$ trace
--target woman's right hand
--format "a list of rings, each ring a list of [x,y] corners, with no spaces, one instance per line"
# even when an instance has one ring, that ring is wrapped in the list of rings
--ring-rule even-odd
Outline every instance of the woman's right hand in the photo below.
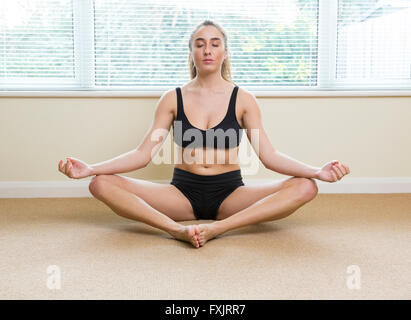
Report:
[[[59,171],[71,178],[74,179],[79,179],[87,177],[94,174],[92,172],[92,167],[90,166],[86,163],[78,159],[72,158],[73,157],[69,158],[66,158],[67,162],[63,165],[63,160],[60,160],[58,167],[59,167]]]

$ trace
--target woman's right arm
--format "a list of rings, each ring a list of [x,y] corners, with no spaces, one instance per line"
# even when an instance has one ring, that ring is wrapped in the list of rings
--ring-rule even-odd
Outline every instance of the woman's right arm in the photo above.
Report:
[[[174,89],[171,89],[163,93],[156,106],[153,120],[150,128],[144,137],[140,145],[135,149],[109,160],[91,165],[92,171],[91,175],[112,174],[130,172],[147,166],[150,162],[152,158],[164,142],[170,130],[174,118],[173,109],[173,103],[176,96],[174,92],[173,94]],[[163,136],[163,140],[159,143],[158,139],[159,135]]]
[[[154,118],[151,127],[145,136],[141,144],[135,149],[109,160],[90,165],[78,159],[68,157],[65,165],[61,159],[58,165],[59,171],[71,178],[78,179],[94,175],[124,173],[136,170],[147,166],[166,139],[170,130],[174,117],[173,111],[176,97],[174,89],[170,89],[162,95],[156,106]],[[157,141],[162,138],[160,142]]]
[[[146,166],[143,155],[139,153],[136,149],[130,151],[120,155],[112,159],[90,165],[91,169],[90,177],[92,175],[112,174],[119,173],[124,173],[136,170],[142,168]]]

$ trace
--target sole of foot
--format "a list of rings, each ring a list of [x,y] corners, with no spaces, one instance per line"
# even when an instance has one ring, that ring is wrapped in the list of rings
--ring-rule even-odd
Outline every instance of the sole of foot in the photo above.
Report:
[[[169,232],[174,238],[191,243],[194,247],[199,248],[200,246],[199,238],[200,236],[200,230],[198,226],[196,225],[189,225],[187,226],[183,226],[177,231],[171,231]]]
[[[214,224],[213,223],[210,223],[206,224],[202,224],[198,225],[199,231],[200,229],[198,240],[199,240],[199,244],[200,246],[204,246],[206,242],[216,237],[218,234],[217,230]]]

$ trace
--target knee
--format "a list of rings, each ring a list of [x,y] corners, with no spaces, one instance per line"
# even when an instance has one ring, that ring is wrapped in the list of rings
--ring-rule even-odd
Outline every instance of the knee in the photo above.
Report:
[[[311,178],[297,178],[298,192],[299,197],[302,201],[306,202],[312,200],[318,193],[318,188],[317,184],[315,180]]]
[[[303,179],[301,183],[301,189],[302,197],[304,201],[309,201],[313,199],[318,193],[318,188],[317,184],[315,180],[311,178],[301,178]]]
[[[89,186],[89,190],[92,195],[97,197],[98,196],[102,194],[105,189],[105,186],[108,181],[108,179],[107,175],[95,175],[91,180]]]

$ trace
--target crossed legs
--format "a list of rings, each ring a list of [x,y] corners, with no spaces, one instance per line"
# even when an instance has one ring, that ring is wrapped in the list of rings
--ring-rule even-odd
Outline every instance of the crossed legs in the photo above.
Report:
[[[207,241],[227,231],[253,224],[280,219],[289,215],[316,196],[318,189],[314,179],[292,177],[282,181],[257,188],[242,186],[238,188],[224,200],[219,210],[216,221],[205,224],[184,226],[176,221],[196,220],[190,203],[179,190],[172,185],[160,184],[138,179],[134,179],[117,175],[97,175],[91,181],[89,189],[93,196],[105,203],[118,215],[145,223],[169,233],[177,239],[189,242],[197,248],[204,245]],[[231,209],[235,207],[235,212]]]

